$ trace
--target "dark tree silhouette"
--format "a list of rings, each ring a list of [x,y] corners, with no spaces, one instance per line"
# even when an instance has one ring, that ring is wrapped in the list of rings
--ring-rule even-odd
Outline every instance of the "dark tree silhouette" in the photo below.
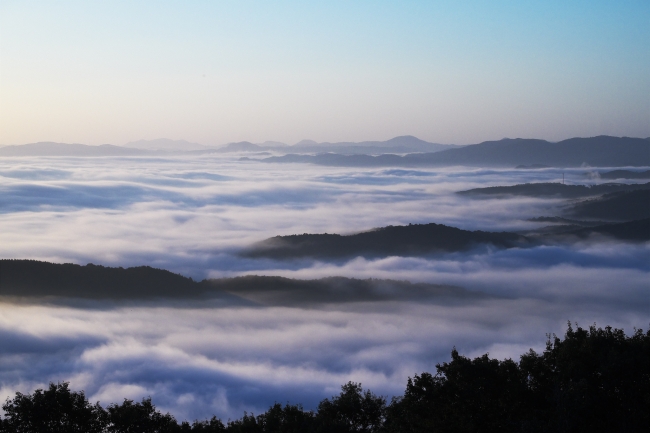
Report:
[[[324,400],[319,404],[317,418],[320,425],[320,431],[335,432],[359,432],[368,433],[379,432],[383,424],[386,407],[385,397],[377,396],[367,389],[364,393],[360,383],[349,382],[341,387],[342,391],[339,396]]]
[[[107,431],[111,433],[170,433],[179,431],[179,427],[174,417],[169,414],[161,414],[152,403],[150,398],[146,398],[139,403],[135,403],[131,400],[125,399],[121,405],[113,404],[108,406],[107,410],[109,423]]]
[[[2,407],[5,413],[2,427],[5,432],[28,433],[34,432],[47,433],[96,433],[103,432],[106,415],[104,410],[99,404],[93,405],[89,403],[83,391],[77,392],[70,390],[67,382],[55,384],[51,383],[47,390],[39,389],[29,396],[18,392],[12,401],[8,399]]]

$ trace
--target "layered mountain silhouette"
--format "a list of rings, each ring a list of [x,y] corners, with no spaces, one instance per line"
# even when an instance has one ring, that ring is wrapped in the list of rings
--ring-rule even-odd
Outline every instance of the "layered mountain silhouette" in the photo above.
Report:
[[[404,156],[392,155],[382,155],[378,156],[330,154],[318,155],[302,155],[292,154],[264,159],[261,161],[277,163],[293,163],[298,162],[334,166],[361,166],[365,167],[394,166],[416,167],[421,166],[452,166],[456,165],[481,167],[490,166],[501,167],[530,166],[577,167],[585,165],[603,167],[650,166],[650,143],[647,139],[622,137],[599,136],[588,138],[573,138],[555,143],[536,139],[505,139],[497,141],[490,141],[432,153],[408,154]]]
[[[176,152],[205,150],[210,149],[209,147],[198,143],[190,142],[183,140],[175,140],[160,138],[161,139],[147,140],[141,140],[127,143],[123,147],[131,148],[154,151],[172,151]]]
[[[327,234],[305,234],[274,237],[256,244],[241,254],[248,257],[282,259],[305,258],[327,259],[348,258],[357,256],[372,257],[399,256],[420,256],[434,253],[464,251],[482,244],[488,244],[500,248],[509,248],[529,245],[529,239],[515,233],[501,232],[469,231],[434,223],[403,226],[389,226],[351,235]]]
[[[231,143],[211,152],[257,152],[270,151],[287,154],[310,154],[333,153],[341,155],[377,155],[389,152],[400,154],[419,152],[438,152],[444,150],[462,147],[455,145],[438,144],[425,141],[413,136],[400,136],[384,141],[342,142],[318,142],[311,140],[303,140],[293,145],[288,145],[281,143],[267,142],[260,144],[255,144],[247,141]]]
[[[572,167],[585,165],[606,167],[639,166],[650,166],[650,141],[646,139],[602,136],[587,138],[574,138],[555,143],[533,139],[506,139],[465,146],[445,145],[427,142],[412,136],[401,136],[385,141],[318,143],[306,139],[290,147],[278,142],[266,142],[260,145],[247,142],[232,143],[219,149],[179,140],[160,139],[127,143],[127,147],[109,145],[93,146],[75,144],[44,142],[0,147],[0,157],[19,156],[132,156],[163,152],[202,154],[207,153],[275,151],[286,155],[266,158],[261,161],[280,163],[309,163],[332,166],[369,167],[400,166],[414,167],[423,166],[494,166],[509,167],[520,166],[539,167],[543,166]]]
[[[650,182],[643,184],[630,184],[610,183],[595,185],[567,185],[560,183],[533,183],[521,184],[510,186],[497,186],[472,189],[458,192],[457,194],[476,197],[487,196],[503,196],[507,195],[518,196],[541,197],[576,198],[595,196],[611,193],[640,190],[650,190]]]
[[[96,146],[92,146],[81,144],[75,144],[48,142],[35,143],[20,145],[0,147],[0,157],[18,157],[41,156],[64,157],[106,157],[147,155],[148,151],[140,149],[129,148],[107,144]]]

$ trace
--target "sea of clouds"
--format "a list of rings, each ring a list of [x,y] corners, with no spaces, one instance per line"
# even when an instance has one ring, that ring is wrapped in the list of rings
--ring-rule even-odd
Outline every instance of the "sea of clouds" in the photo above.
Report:
[[[338,275],[356,278],[381,278],[456,285],[486,295],[452,303],[400,301],[300,304],[289,306],[167,302],[61,304],[0,301],[0,399],[47,385],[51,381],[69,381],[73,389],[84,389],[91,400],[106,404],[150,396],[159,408],[187,421],[212,416],[239,418],[245,411],[259,413],[275,402],[302,403],[311,410],[322,399],[336,394],[341,384],[351,380],[386,396],[402,394],[408,376],[435,369],[435,363],[446,361],[454,345],[464,355],[477,356],[487,352],[496,358],[517,357],[529,349],[543,350],[547,333],[563,334],[567,321],[621,327],[631,333],[634,327],[648,328],[650,320],[650,245],[603,240],[505,250],[482,247],[471,251],[427,257],[394,257],[337,261],[247,259],[237,255],[241,248],[273,236],[301,233],[351,233],[388,225],[435,222],[473,230],[523,230],[541,227],[527,218],[559,215],[568,202],[560,199],[513,198],[476,200],[453,193],[475,187],[561,180],[581,184],[601,182],[591,169],[494,170],[461,168],[408,170],[399,168],[365,169],[239,161],[237,155],[221,156],[178,156],[147,158],[5,158],[0,161],[0,257],[121,266],[151,265],[199,279],[246,275],[273,275],[309,279]]]

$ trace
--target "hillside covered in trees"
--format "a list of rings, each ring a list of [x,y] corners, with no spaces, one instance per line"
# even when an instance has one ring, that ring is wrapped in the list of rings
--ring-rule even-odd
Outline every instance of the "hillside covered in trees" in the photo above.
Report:
[[[463,251],[481,244],[488,244],[501,248],[510,248],[529,244],[529,239],[515,233],[503,232],[470,231],[431,222],[430,224],[411,224],[407,226],[389,226],[351,235],[327,234],[308,234],[281,236],[268,239],[257,244],[242,254],[248,257],[269,257],[278,259],[301,258],[305,257],[318,258],[342,258],[356,256],[376,257],[393,255],[404,256],[415,256],[441,252],[450,252]]]
[[[458,192],[459,195],[476,196],[498,196],[505,195],[539,197],[574,198],[591,197],[606,194],[643,190],[650,190],[650,183],[637,184],[608,183],[589,186],[587,185],[570,185],[554,182],[547,182],[545,183],[530,183],[507,186],[497,186],[478,188]]]
[[[231,303],[242,305],[290,305],[324,303],[373,302],[396,300],[467,300],[485,298],[485,294],[468,290],[455,286],[381,279],[359,279],[340,277],[331,277],[308,280],[293,279],[275,276],[246,276],[198,281],[165,270],[144,266],[129,268],[118,268],[96,265],[58,264],[32,260],[0,260],[0,297],[35,298],[78,298],[102,300],[123,300],[130,301],[160,299],[187,300],[199,300],[225,298]]]
[[[179,423],[172,415],[160,413],[148,397],[137,403],[129,399],[103,407],[99,402],[91,403],[83,391],[72,391],[67,383],[50,384],[48,389],[39,389],[30,394],[17,393],[3,404],[4,415],[0,420],[0,433],[55,433],[62,432],[110,433],[223,432],[313,433],[470,432],[641,432],[650,430],[650,335],[637,328],[629,337],[620,329],[590,327],[574,329],[569,323],[564,339],[550,336],[542,354],[531,350],[521,356],[519,361],[491,359],[488,354],[471,360],[453,349],[450,362],[437,364],[435,373],[424,372],[408,379],[404,394],[389,400],[362,388],[361,384],[350,382],[342,386],[340,394],[320,401],[316,410],[306,410],[300,404],[276,403],[259,415],[245,413],[241,419],[224,421],[214,417],[209,420]]]

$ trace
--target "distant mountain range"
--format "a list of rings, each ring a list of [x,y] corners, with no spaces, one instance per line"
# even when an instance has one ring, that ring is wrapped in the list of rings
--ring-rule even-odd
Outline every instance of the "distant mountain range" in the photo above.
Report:
[[[310,140],[303,140],[294,145],[288,145],[280,143],[268,142],[261,144],[256,144],[244,141],[242,142],[232,143],[210,152],[259,152],[270,151],[282,153],[313,154],[330,152],[342,155],[379,155],[388,152],[399,154],[403,154],[419,152],[426,152],[431,153],[461,147],[456,145],[437,144],[424,141],[412,136],[399,136],[386,141],[342,142],[317,142]]]
[[[289,145],[279,142],[268,141],[260,144],[251,143],[246,141],[230,143],[220,147],[204,145],[183,140],[160,139],[129,142],[123,146],[106,145],[94,146],[74,144],[45,142],[11,146],[0,147],[0,156],[117,156],[147,154],[144,152],[205,154],[214,153],[248,153],[271,152],[284,154],[291,153],[305,154],[335,152],[344,155],[366,154],[371,156],[388,152],[402,154],[417,152],[434,152],[461,147],[454,145],[446,145],[427,142],[412,136],[401,136],[385,141],[348,142],[332,143],[327,142],[319,143],[309,140],[304,140],[294,145]]]
[[[161,139],[147,140],[141,140],[127,143],[123,147],[146,150],[157,151],[176,151],[174,152],[207,150],[211,147],[183,140],[174,140],[162,138]]]
[[[316,155],[303,155],[291,154],[262,159],[262,161],[272,163],[308,163],[331,166],[370,167],[397,166],[413,167],[438,166],[471,166],[484,167],[488,166],[501,167],[529,166],[536,167],[544,166],[563,167],[595,166],[608,167],[631,166],[650,166],[650,140],[639,138],[599,136],[588,138],[574,138],[555,143],[534,139],[505,139],[498,141],[489,141],[478,144],[443,150],[433,153],[408,154],[404,156],[386,154],[378,156],[330,154]]]
[[[0,147],[0,157],[48,156],[59,157],[103,157],[126,156],[136,156],[149,154],[147,150],[128,148],[107,144],[96,146],[92,146],[81,144],[75,144],[48,142],[30,143],[29,144]]]
[[[276,142],[257,144],[246,142],[233,143],[217,148],[179,140],[162,139],[132,142],[124,146],[105,145],[97,146],[46,142],[0,147],[0,157],[23,156],[130,156],[173,153],[201,154],[239,152],[271,152],[284,154],[259,160],[270,163],[308,163],[331,166],[364,167],[381,167],[394,166],[415,167],[460,166],[537,168],[546,166],[559,167],[576,167],[585,165],[597,167],[650,166],[650,139],[602,136],[587,138],[574,138],[555,143],[533,139],[506,139],[464,146],[444,145],[427,142],[411,136],[401,136],[385,141],[321,143],[305,140],[291,146]]]

